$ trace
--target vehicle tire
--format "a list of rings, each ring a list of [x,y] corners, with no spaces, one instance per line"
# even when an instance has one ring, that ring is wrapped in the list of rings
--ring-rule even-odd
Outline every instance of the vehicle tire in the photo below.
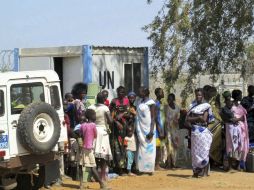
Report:
[[[16,186],[15,190],[37,190],[43,187],[44,186],[45,176],[45,167],[41,165],[38,171],[38,175],[24,174],[18,174],[17,177],[17,188]],[[30,178],[32,177],[33,179]]]
[[[16,176],[15,174],[11,175],[13,174],[10,175],[3,177],[4,176],[0,177],[0,190],[11,190],[16,188],[17,186]]]
[[[38,173],[39,174],[38,176],[34,175],[33,176],[33,183],[32,190],[37,190],[44,186],[45,178],[45,166],[40,166]]]
[[[23,190],[28,189],[26,190],[31,190],[32,186],[31,181],[31,175],[29,174],[18,174],[17,177],[17,188],[16,186],[15,190]]]
[[[32,103],[21,112],[18,123],[17,130],[20,142],[26,149],[32,153],[37,154],[42,154],[49,153],[54,147],[57,143],[60,136],[61,127],[60,126],[60,121],[57,113],[55,109],[50,105],[46,103],[42,102]]]

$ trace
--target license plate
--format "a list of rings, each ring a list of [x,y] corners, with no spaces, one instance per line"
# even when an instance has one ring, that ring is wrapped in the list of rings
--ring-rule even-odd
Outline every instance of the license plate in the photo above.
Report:
[[[7,149],[8,147],[8,135],[0,135],[0,149]]]

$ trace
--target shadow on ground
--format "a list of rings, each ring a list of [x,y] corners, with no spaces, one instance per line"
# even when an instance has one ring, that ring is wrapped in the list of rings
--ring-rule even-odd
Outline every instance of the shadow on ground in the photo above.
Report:
[[[80,186],[78,185],[65,183],[66,184],[64,184],[61,186],[65,188],[76,189],[80,189]],[[94,188],[94,190],[99,188],[95,188],[88,185],[90,184],[86,184],[84,181],[83,186],[82,190],[83,189],[88,189],[93,190]]]
[[[79,185],[71,184],[62,184],[62,187],[71,188],[79,189],[81,187]]]
[[[177,174],[167,174],[167,176],[173,177],[186,178],[184,179],[189,178],[191,177],[191,175]]]

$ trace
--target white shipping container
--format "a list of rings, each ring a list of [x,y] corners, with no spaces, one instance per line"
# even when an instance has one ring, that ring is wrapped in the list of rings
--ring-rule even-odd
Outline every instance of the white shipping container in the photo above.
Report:
[[[83,45],[81,46],[50,47],[48,48],[21,48],[16,50],[14,68],[19,71],[36,70],[49,69],[54,70],[58,73],[61,83],[63,94],[71,91],[73,84],[77,82],[96,83],[100,85],[102,89],[105,89],[109,91],[109,99],[116,97],[116,88],[121,85],[127,87],[127,92],[132,91],[136,92],[140,86],[149,86],[148,56],[148,47],[112,47]]]

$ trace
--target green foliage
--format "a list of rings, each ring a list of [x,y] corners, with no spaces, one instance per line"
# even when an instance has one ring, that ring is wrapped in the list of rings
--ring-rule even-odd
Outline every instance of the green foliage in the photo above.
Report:
[[[239,64],[245,55],[245,46],[246,42],[253,34],[253,25],[254,21],[253,16],[254,0],[166,0],[158,14],[150,24],[146,25],[143,29],[149,33],[148,39],[152,41],[153,45],[150,50],[152,57],[152,70],[154,75],[162,71],[163,73],[163,79],[167,86],[168,92],[172,89],[179,76],[180,72],[186,71],[188,74],[185,84],[185,88],[181,94],[184,100],[193,89],[193,83],[198,74],[207,73],[211,74],[213,81],[218,74],[232,70],[239,71],[242,69],[242,64]],[[148,0],[148,4],[153,2]]]
[[[241,72],[242,72],[242,76],[243,76],[245,80],[249,80],[247,79],[250,78],[251,74],[252,76],[254,72],[254,44],[252,43],[253,44],[248,44],[248,46],[246,48],[246,60],[244,60],[243,65]]]
[[[251,60],[249,61],[254,62],[254,44],[251,44],[246,48],[247,60]]]

